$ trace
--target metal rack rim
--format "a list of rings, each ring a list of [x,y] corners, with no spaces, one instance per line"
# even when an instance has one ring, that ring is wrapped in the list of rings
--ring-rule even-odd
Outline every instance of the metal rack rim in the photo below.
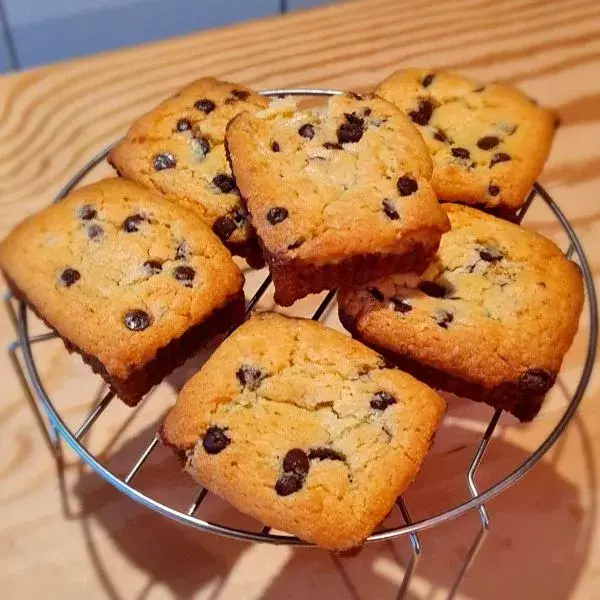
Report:
[[[580,242],[570,223],[542,186],[536,183],[532,191],[543,199],[568,235],[571,246],[578,257],[583,274],[586,294],[588,300],[589,326],[587,355],[578,385],[563,415],[552,431],[533,453],[516,469],[500,481],[461,504],[422,520],[397,527],[378,532],[369,537],[366,543],[378,542],[416,533],[457,517],[480,506],[512,485],[527,473],[555,443],[571,419],[581,401],[591,375],[595,359],[598,332],[597,304],[593,279],[586,257]],[[74,433],[66,426],[43,388],[32,353],[27,321],[27,306],[20,302],[17,322],[19,340],[29,381],[37,398],[54,428],[77,455],[108,482],[124,494],[145,506],[171,519],[198,529],[239,540],[273,543],[278,545],[311,546],[298,538],[266,532],[251,532],[208,522],[155,501],[125,482],[102,464],[77,440]],[[105,159],[113,144],[111,144],[88,162],[67,184],[59,193],[54,201],[58,201],[71,191],[93,168]],[[341,95],[342,91],[299,88],[266,90],[260,93],[267,95],[311,95],[324,96]],[[315,318],[319,318],[333,297],[330,292],[315,314]],[[259,289],[265,290],[268,285],[266,280]],[[256,301],[254,297],[249,304],[250,309]],[[151,440],[149,448],[153,449],[156,444]],[[490,438],[494,429],[488,426]]]

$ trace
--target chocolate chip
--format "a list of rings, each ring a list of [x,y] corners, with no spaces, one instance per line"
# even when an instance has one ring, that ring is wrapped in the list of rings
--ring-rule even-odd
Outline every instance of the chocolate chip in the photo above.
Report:
[[[271,150],[274,152],[280,152],[280,146],[278,142],[277,141],[273,141],[271,145]]]
[[[387,217],[391,220],[398,220],[400,217],[392,201],[386,198],[382,200],[383,211]]]
[[[393,297],[390,301],[392,305],[394,310],[403,314],[410,312],[412,309],[411,303],[410,305],[407,300],[402,298]]]
[[[235,222],[231,218],[224,216],[226,217],[220,217],[216,219],[212,226],[213,231],[222,241],[226,241],[233,233],[237,228]]]
[[[443,298],[447,292],[446,288],[433,281],[422,281],[419,285],[419,289],[427,295],[431,297],[439,298]]]
[[[364,118],[360,117],[353,112],[351,113],[344,113],[346,120],[350,123],[358,125],[362,128],[364,124]]]
[[[235,374],[242,387],[252,391],[257,390],[266,375],[259,369],[250,365],[242,365]]]
[[[176,250],[175,260],[180,260],[186,258],[188,254],[189,250],[187,243],[184,241],[179,244]]]
[[[99,225],[95,223],[93,224],[92,224],[88,227],[87,232],[89,239],[95,239],[102,236],[104,232],[103,228]]]
[[[413,121],[419,125],[424,126],[428,124],[431,118],[433,111],[433,105],[427,100],[421,100],[419,104],[417,109],[410,112],[409,111],[409,115]]]
[[[216,426],[210,426],[203,437],[202,445],[207,454],[216,455],[222,451],[231,443],[231,439],[226,434],[223,428]]]
[[[434,133],[433,138],[441,142],[446,142],[449,140],[448,139],[445,133],[442,130],[438,130]]]
[[[485,150],[489,150],[495,147],[499,144],[499,138],[495,136],[484,136],[477,141],[477,145],[480,149]]]
[[[323,148],[337,150],[342,150],[343,148],[341,144],[335,142],[327,141],[323,144]]]
[[[178,121],[176,125],[176,130],[179,132],[183,132],[192,129],[192,123],[187,119],[183,118],[179,120]]]
[[[495,164],[503,162],[510,161],[511,157],[506,153],[496,153],[492,158],[490,162],[490,168],[494,166]]]
[[[138,214],[133,215],[129,216],[123,221],[122,228],[129,233],[138,232],[140,223],[144,221],[144,217]]]
[[[144,311],[137,309],[126,312],[123,318],[124,323],[127,328],[133,331],[141,331],[147,328],[151,323],[151,317]]]
[[[196,158],[202,159],[209,153],[210,149],[210,145],[207,139],[203,137],[198,137],[193,140],[193,148]]]
[[[241,101],[245,100],[250,96],[250,92],[246,90],[234,89],[230,92],[230,95],[234,97],[236,99]]]
[[[65,268],[60,275],[60,283],[67,288],[70,287],[79,280],[81,276],[79,272],[75,269],[71,268]]]
[[[304,451],[298,448],[294,448],[286,453],[282,466],[285,473],[295,473],[302,476],[308,474],[310,467],[309,459]]]
[[[439,310],[435,315],[435,319],[437,324],[443,328],[447,330],[448,324],[452,322],[454,318],[452,314],[444,310]]]
[[[97,217],[97,211],[90,205],[85,205],[79,208],[79,218],[83,220],[91,220]]]
[[[308,139],[312,139],[314,136],[314,129],[312,125],[310,124],[303,124],[298,130],[299,135],[303,137]]]
[[[284,473],[277,481],[275,485],[275,491],[280,496],[287,496],[298,491],[302,488],[305,479],[295,473]]]
[[[231,217],[235,223],[238,228],[242,227],[245,223],[248,215],[247,211],[244,208],[240,206],[231,213]]]
[[[422,86],[425,88],[429,87],[431,84],[435,76],[436,75],[432,73],[425,76],[422,82]]]
[[[289,215],[289,213],[287,209],[283,207],[273,207],[267,212],[266,217],[270,224],[275,225],[285,220]]]
[[[372,113],[372,109],[370,107],[366,107],[363,112],[364,116],[370,116]]]
[[[207,114],[211,113],[216,107],[216,104],[210,100],[205,98],[195,102],[194,107],[199,110]]]
[[[492,196],[496,196],[499,194],[500,190],[500,188],[496,185],[490,185],[488,188],[488,193]]]
[[[236,183],[234,179],[230,176],[222,173],[215,176],[212,180],[212,184],[218,188],[223,193],[229,193],[236,189]]]
[[[455,147],[451,149],[451,151],[452,155],[457,158],[462,159],[466,159],[470,158],[470,153],[468,149],[460,147]]]
[[[374,299],[380,302],[384,302],[384,296],[381,291],[376,288],[370,288],[368,291]]]
[[[143,263],[144,270],[150,275],[154,275],[160,273],[162,270],[162,263],[157,260],[148,260]]]
[[[495,262],[501,260],[503,257],[503,253],[497,249],[489,246],[487,246],[479,249],[479,254],[482,260],[486,262]]]
[[[308,457],[309,460],[327,460],[340,461],[345,462],[346,458],[343,454],[331,448],[323,447],[317,447],[309,450]]]
[[[195,270],[188,266],[183,266],[181,265],[176,267],[173,271],[173,275],[176,280],[182,283],[187,287],[192,287],[192,283],[194,279],[195,275]]]
[[[357,143],[362,138],[363,132],[362,126],[355,122],[347,122],[340,125],[337,130],[337,136],[339,144],[352,143]]]
[[[170,153],[161,153],[153,156],[153,165],[155,170],[158,171],[174,168],[176,165],[176,159],[174,155]]]
[[[519,388],[524,391],[539,394],[547,392],[554,384],[556,377],[556,375],[544,369],[536,368],[532,368],[522,373],[519,379]]]
[[[404,175],[399,178],[397,182],[397,188],[401,196],[408,196],[414,194],[418,189],[418,185],[415,179],[409,176]]]
[[[379,391],[375,393],[370,401],[371,408],[382,411],[386,409],[389,406],[396,404],[397,402],[396,398],[392,395],[385,391]]]

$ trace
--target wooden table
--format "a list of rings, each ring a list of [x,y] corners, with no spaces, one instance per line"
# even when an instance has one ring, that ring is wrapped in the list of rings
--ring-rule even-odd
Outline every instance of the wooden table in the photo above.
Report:
[[[542,181],[572,221],[586,249],[595,275],[600,272],[600,7],[597,0],[558,1],[525,0],[381,1],[341,4],[214,31],[0,78],[0,233],[4,233],[25,216],[46,205],[79,166],[124,131],[130,120],[193,78],[210,74],[262,88],[276,86],[324,86],[364,90],[401,66],[450,67],[472,77],[507,80],[559,112],[562,123]],[[194,599],[393,598],[404,569],[396,561],[407,557],[407,539],[367,548],[355,558],[336,559],[327,553],[234,542],[176,526],[123,497],[67,454],[67,507],[62,506],[54,466],[4,353],[0,358],[0,591],[1,598]],[[600,597],[600,526],[597,519],[600,470],[599,381],[593,377],[581,409],[562,440],[522,482],[488,504],[493,530],[460,592],[463,599],[588,599]],[[416,519],[466,496],[464,472],[491,411],[466,401],[454,400],[444,430],[407,501]],[[548,434],[577,378],[584,358],[586,319],[566,360],[561,381],[535,424],[521,427],[509,419],[501,421],[479,476],[482,487],[517,465]],[[184,374],[170,380],[136,412],[113,402],[87,441],[118,472],[125,472],[149,438]],[[421,535],[424,551],[411,598],[442,599],[479,526],[476,512]],[[59,343],[50,342],[35,354],[48,390],[70,425],[78,425],[101,387],[76,357],[68,358]],[[159,451],[135,482],[142,489],[184,507],[195,491],[168,454]],[[527,225],[565,244],[557,225],[538,201],[527,218]],[[249,526],[249,521],[210,496],[201,514]],[[4,344],[15,338],[6,314],[0,310],[0,335]],[[296,307],[305,314],[311,302]],[[110,172],[101,167],[94,177]]]

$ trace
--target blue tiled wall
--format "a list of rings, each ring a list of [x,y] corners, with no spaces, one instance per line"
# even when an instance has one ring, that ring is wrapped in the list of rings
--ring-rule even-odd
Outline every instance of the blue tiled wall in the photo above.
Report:
[[[11,65],[10,58],[7,45],[5,39],[2,37],[0,37],[0,73],[5,72],[9,70]]]
[[[0,72],[33,66],[187,33],[296,9],[326,4],[329,0],[0,0],[0,18],[4,21],[0,32]]]

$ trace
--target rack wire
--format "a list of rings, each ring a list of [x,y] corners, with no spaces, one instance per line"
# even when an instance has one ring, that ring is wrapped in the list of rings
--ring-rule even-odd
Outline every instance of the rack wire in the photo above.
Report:
[[[84,439],[116,396],[111,390],[102,397],[77,429],[73,431],[67,426],[44,388],[32,351],[32,347],[57,337],[53,332],[32,336],[29,331],[27,306],[22,302],[18,302],[8,294],[5,298],[5,305],[18,338],[8,348],[10,359],[41,432],[56,461],[60,487],[64,495],[62,442],[66,443],[93,470],[126,496],[170,519],[206,532],[239,540],[294,546],[310,545],[293,536],[273,533],[267,525],[259,531],[240,529],[202,519],[195,515],[210,492],[201,487],[184,513],[144,494],[133,486],[134,480],[160,442],[156,435],[151,438],[143,451],[124,476],[113,472],[84,445]],[[418,533],[474,510],[478,511],[480,526],[450,588],[447,599],[454,598],[465,575],[481,547],[490,529],[490,520],[485,503],[508,488],[525,475],[555,443],[573,416],[586,390],[594,364],[598,332],[597,304],[592,273],[580,242],[568,220],[543,187],[535,183],[516,219],[520,223],[536,198],[540,198],[549,208],[569,238],[569,246],[565,254],[570,259],[574,254],[582,270],[588,306],[589,327],[587,339],[587,354],[576,389],[558,422],[543,442],[513,471],[483,491],[479,491],[475,479],[502,413],[500,409],[494,411],[464,476],[470,499],[420,521],[413,521],[404,499],[399,497],[396,503],[405,525],[377,531],[365,543],[376,543],[408,535],[410,546],[410,556],[398,594],[398,599],[404,598],[414,577],[423,550]],[[107,157],[111,145],[92,158],[58,193],[54,202],[60,201]],[[300,88],[263,90],[261,95],[330,96],[343,94],[338,90]],[[267,276],[246,305],[246,315],[250,314],[271,284],[271,277]],[[334,301],[335,290],[329,292],[311,317],[317,322]],[[22,354],[23,366],[17,354],[18,349]]]

